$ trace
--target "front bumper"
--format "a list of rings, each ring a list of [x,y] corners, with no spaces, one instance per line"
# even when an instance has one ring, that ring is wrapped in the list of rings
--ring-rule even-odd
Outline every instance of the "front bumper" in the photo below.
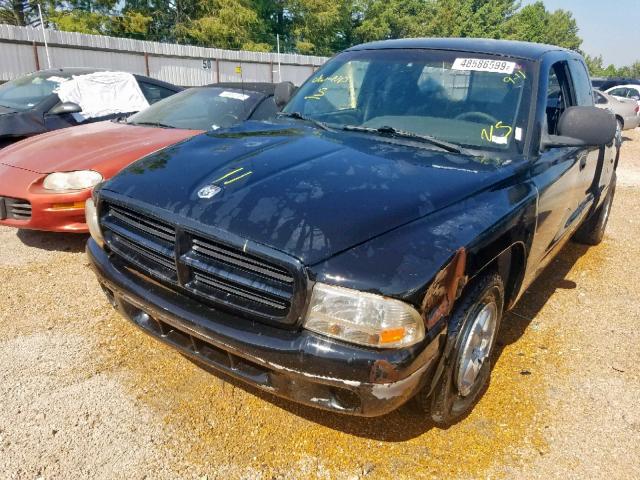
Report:
[[[27,219],[14,219],[10,218],[0,219],[0,224],[17,228],[59,232],[82,233],[87,233],[88,229],[85,218],[84,207],[79,206],[66,208],[60,205],[70,205],[76,203],[83,203],[90,197],[91,193],[90,189],[68,193],[54,193],[44,190],[41,185],[44,174],[5,165],[0,165],[0,196],[29,201],[31,208],[31,217]]]
[[[185,295],[176,292],[127,268],[90,239],[87,246],[87,253],[100,283],[110,301],[117,310],[141,329],[185,354],[225,374],[274,394],[303,404],[338,412],[371,417],[385,414],[401,406],[431,380],[444,345],[444,332],[433,333],[420,344],[406,349],[382,350],[368,349],[336,341],[302,329],[289,330],[247,320],[207,306]]]

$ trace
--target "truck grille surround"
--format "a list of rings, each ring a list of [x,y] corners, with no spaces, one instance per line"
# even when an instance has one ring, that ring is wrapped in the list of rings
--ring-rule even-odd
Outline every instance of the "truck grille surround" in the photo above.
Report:
[[[218,307],[254,320],[283,325],[296,326],[305,307],[307,283],[303,268],[300,262],[293,258],[263,246],[235,239],[214,237],[210,234],[174,224],[157,216],[110,201],[102,201],[100,208],[100,222],[105,240],[110,251],[129,268],[160,281],[174,290],[190,295],[214,307]]]

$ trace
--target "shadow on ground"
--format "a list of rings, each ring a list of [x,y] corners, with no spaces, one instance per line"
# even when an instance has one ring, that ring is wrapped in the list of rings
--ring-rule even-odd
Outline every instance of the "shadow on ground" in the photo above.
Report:
[[[363,418],[328,412],[282,399],[212,370],[194,361],[195,364],[222,379],[258,397],[309,421],[356,436],[389,442],[399,442],[408,440],[422,435],[434,426],[428,416],[420,412],[411,401],[399,409],[382,417],[372,418]],[[531,322],[557,289],[575,289],[577,285],[572,281],[566,279],[567,274],[582,255],[587,251],[587,247],[570,242],[532,285],[513,310],[507,313],[503,320],[497,343],[495,358],[499,358],[506,346],[518,341],[522,336]]]
[[[78,234],[64,233],[48,232],[20,229],[17,233],[17,237],[24,245],[35,248],[51,251],[55,251],[77,253],[84,251],[88,236],[87,234]]]

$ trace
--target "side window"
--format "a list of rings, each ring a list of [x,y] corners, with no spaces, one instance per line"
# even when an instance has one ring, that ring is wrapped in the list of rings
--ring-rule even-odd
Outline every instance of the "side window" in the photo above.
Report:
[[[567,68],[566,62],[558,62],[552,66],[550,71],[547,92],[547,99],[546,114],[548,134],[553,135],[558,135],[557,128],[558,122],[562,114],[570,106],[574,106]]]
[[[594,100],[596,104],[606,104],[608,103],[606,98],[601,94],[598,92],[594,91]]]
[[[570,68],[578,106],[593,106],[593,100],[591,83],[587,72],[583,63],[577,59],[570,62]]]
[[[620,97],[626,97],[627,92],[625,88],[615,88],[608,93],[611,95],[612,95]]]
[[[636,100],[640,100],[640,89],[633,88],[629,88],[628,97],[629,98]]]
[[[275,103],[273,95],[263,100],[254,111],[250,118],[253,120],[267,120],[275,117],[275,116],[278,111],[278,109]]]
[[[139,80],[139,85],[143,94],[149,103],[149,104],[153,104],[176,93],[175,91],[156,85],[140,81]]]

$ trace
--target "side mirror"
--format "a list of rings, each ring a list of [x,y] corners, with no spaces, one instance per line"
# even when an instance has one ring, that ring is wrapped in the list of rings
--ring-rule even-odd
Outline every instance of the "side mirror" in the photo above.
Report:
[[[549,135],[543,136],[541,148],[593,146],[600,146],[610,144],[615,138],[617,127],[617,123],[614,115],[609,111],[595,107],[585,106],[568,107],[558,121],[558,129],[559,135]]]
[[[288,103],[296,89],[292,82],[286,81],[280,83],[276,85],[274,92],[274,100],[277,107],[281,109]]]
[[[58,104],[52,108],[49,112],[49,114],[56,115],[66,114],[79,113],[83,110],[78,104],[71,102],[64,102]]]

